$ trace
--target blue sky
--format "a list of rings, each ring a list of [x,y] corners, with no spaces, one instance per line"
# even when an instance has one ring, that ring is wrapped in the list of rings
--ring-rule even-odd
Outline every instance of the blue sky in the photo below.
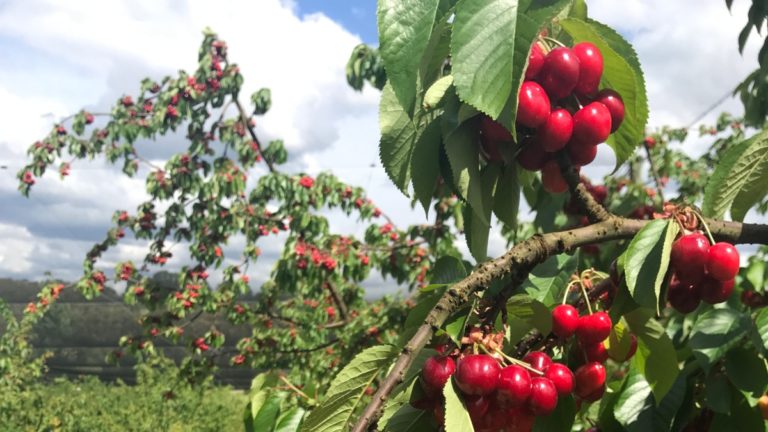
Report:
[[[351,32],[360,36],[365,43],[377,45],[376,12],[376,0],[297,0],[300,14],[320,12],[328,16],[339,23]]]

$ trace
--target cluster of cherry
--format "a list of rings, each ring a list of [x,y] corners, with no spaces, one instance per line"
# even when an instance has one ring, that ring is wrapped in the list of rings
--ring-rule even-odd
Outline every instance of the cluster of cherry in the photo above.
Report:
[[[586,42],[579,43],[570,48],[559,46],[546,53],[540,41],[532,45],[523,83],[518,96],[517,125],[519,139],[515,140],[506,128],[485,115],[481,121],[481,144],[487,158],[492,161],[501,160],[499,146],[505,142],[516,141],[522,146],[516,160],[522,167],[531,171],[542,171],[542,181],[545,188],[552,193],[564,192],[567,187],[554,156],[555,152],[565,149],[569,154],[572,164],[579,167],[591,163],[596,157],[597,145],[603,142],[619,128],[624,118],[624,105],[621,96],[612,89],[598,90],[603,71],[603,57],[596,45]]]
[[[739,251],[731,244],[726,242],[711,244],[705,235],[699,231],[688,234],[683,234],[672,246],[670,261],[674,274],[670,282],[667,297],[671,306],[683,314],[695,311],[701,301],[711,304],[716,304],[726,301],[733,292],[735,282],[734,278],[738,273],[740,265]]]

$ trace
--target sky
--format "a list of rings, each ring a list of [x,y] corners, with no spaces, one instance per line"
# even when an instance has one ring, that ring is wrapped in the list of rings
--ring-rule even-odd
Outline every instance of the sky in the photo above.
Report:
[[[128,179],[101,161],[77,161],[65,182],[50,174],[39,180],[28,200],[17,193],[15,173],[25,162],[26,149],[60,119],[83,108],[93,111],[105,111],[121,94],[135,93],[143,76],[158,77],[194,67],[202,29],[209,26],[228,42],[230,58],[238,63],[245,78],[244,95],[266,86],[272,89],[273,107],[259,122],[256,132],[264,139],[284,138],[291,157],[286,170],[313,174],[330,169],[346,182],[365,187],[374,201],[402,226],[425,221],[423,211],[410,209],[410,201],[394,189],[378,162],[378,91],[367,87],[361,94],[347,87],[344,70],[349,53],[358,42],[376,44],[376,5],[374,0],[233,0],[209,1],[175,0],[67,0],[0,0],[0,164],[8,167],[0,170],[0,277],[40,279],[46,271],[60,279],[73,280],[80,274],[82,259],[92,244],[104,236],[115,208],[133,210],[145,197],[143,179]],[[677,0],[589,0],[589,15],[615,28],[634,45],[644,69],[651,110],[649,126],[688,124],[756,67],[757,38],[750,39],[743,57],[737,53],[737,36],[746,19],[747,0],[736,0],[731,14],[722,1]],[[141,243],[126,241],[107,255],[101,265],[109,269],[120,259],[142,260],[145,250]],[[140,151],[158,160],[181,148],[180,136],[139,144]],[[263,247],[263,258],[250,271],[253,281],[265,280],[282,238],[273,239]],[[587,173],[595,179],[613,168],[613,155],[604,145]],[[362,235],[364,229],[339,214],[331,214],[331,227],[339,232]],[[492,231],[489,253],[493,257],[504,251],[501,236]],[[738,100],[730,99],[719,108],[740,114]],[[235,239],[224,251],[234,258],[242,242]],[[391,290],[392,282],[373,281],[371,290]],[[685,144],[691,152],[701,151],[702,141],[693,139]],[[179,249],[170,270],[182,265],[186,255]],[[704,118],[711,122],[719,109]]]

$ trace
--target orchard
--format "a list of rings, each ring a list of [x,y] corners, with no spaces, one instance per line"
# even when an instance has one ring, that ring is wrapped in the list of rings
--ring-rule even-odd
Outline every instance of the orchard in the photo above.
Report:
[[[721,115],[714,126],[697,131],[707,150],[695,157],[682,150],[690,128],[649,128],[645,77],[636,51],[614,28],[590,18],[584,0],[378,0],[378,49],[360,44],[349,57],[346,80],[357,91],[369,85],[381,90],[379,159],[393,185],[425,215],[423,223],[405,227],[358,188],[327,171],[316,176],[284,170],[289,156],[282,140],[262,141],[259,126],[272,101],[269,88],[243,97],[243,77],[224,40],[211,30],[204,31],[196,69],[164,77],[148,77],[117,100],[107,113],[78,112],[60,121],[28,149],[28,165],[18,172],[19,191],[33,200],[37,179],[54,172],[64,179],[87,159],[104,158],[130,177],[145,178],[147,200],[136,208],[115,209],[110,230],[85,256],[82,277],[72,286],[52,281],[0,337],[0,391],[18,395],[44,372],[46,359],[32,356],[24,334],[54,306],[62,290],[77,290],[92,299],[110,284],[122,284],[124,302],[142,308],[141,333],[125,335],[109,361],[132,355],[149,368],[165,363],[160,339],[186,347],[185,359],[168,373],[172,382],[195,386],[226,364],[258,371],[242,410],[247,431],[549,431],[764,431],[768,414],[767,224],[743,222],[763,219],[768,208],[767,41],[759,55],[760,67],[735,90],[744,104],[744,116]],[[190,332],[188,325],[206,313],[249,328],[251,334],[226,347],[222,331]],[[274,235],[284,242],[266,282],[256,286],[245,273],[261,256],[259,242]],[[144,144],[173,133],[184,137],[188,147],[161,164],[141,156]],[[127,237],[143,242],[145,254],[141,262],[124,261],[106,269],[102,257]],[[178,248],[189,251],[174,290],[153,289],[149,276],[178,259]],[[366,301],[363,283],[374,273],[408,289],[408,294]],[[335,211],[366,227],[362,238],[332,232],[328,218]],[[768,19],[764,3],[754,0],[738,47]],[[612,152],[616,166],[601,180],[586,176],[600,149]],[[509,246],[501,256],[488,257],[489,232],[499,231]],[[237,256],[225,256],[225,246],[238,238],[245,245]],[[239,297],[258,290],[258,302],[246,304]]]

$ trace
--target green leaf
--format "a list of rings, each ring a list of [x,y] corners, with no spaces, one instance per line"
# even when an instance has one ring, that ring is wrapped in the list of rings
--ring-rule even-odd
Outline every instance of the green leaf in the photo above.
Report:
[[[478,128],[475,122],[464,122],[445,138],[445,149],[450,163],[454,184],[457,193],[469,203],[472,212],[476,214],[485,225],[489,226],[490,222],[486,214],[489,214],[483,201],[483,180],[479,166]]]
[[[509,113],[503,121],[504,125],[514,133],[514,121],[517,103],[517,94],[521,84],[531,45],[543,25],[567,5],[568,1],[558,1],[548,7],[539,7],[540,2],[508,0],[461,0],[456,7],[451,48],[454,82],[460,98],[496,120],[504,109]]]
[[[443,294],[448,285],[442,285],[425,295],[423,294],[419,296],[416,306],[412,308],[408,314],[404,327],[405,329],[414,328],[420,326],[430,311],[435,305]]]
[[[383,89],[380,102],[379,117],[381,136],[379,149],[381,162],[388,175],[398,189],[407,196],[407,189],[410,178],[411,157],[418,135],[416,130],[408,115],[399,104],[389,83]]]
[[[757,180],[761,178],[768,162],[768,130],[765,130],[748,139],[727,149],[721,156],[715,169],[706,185],[702,207],[702,211],[705,216],[715,218],[722,218],[740,194],[745,190],[739,202],[739,206],[732,211],[734,219],[742,220],[746,211],[752,204],[746,205],[759,194],[764,197],[765,193],[760,194],[748,182]]]
[[[537,417],[534,425],[533,432],[570,432],[574,422],[577,413],[575,399],[571,396],[559,397],[555,411],[546,416],[541,416]]]
[[[459,391],[454,382],[450,379],[450,383],[445,385],[443,391],[445,399],[445,432],[465,432],[474,430],[470,417],[462,401],[458,395]]]
[[[431,420],[432,413],[426,410],[422,410],[414,408],[407,403],[398,409],[389,419],[384,430],[386,432],[417,432],[430,431],[434,429]]]
[[[691,331],[689,345],[693,350],[695,356],[705,371],[709,370],[710,366],[724,356],[726,352],[739,343],[739,339],[748,333],[748,320],[746,316],[733,309],[722,309],[711,309],[699,315]]]
[[[270,430],[273,428],[280,409],[280,405],[282,398],[274,394],[270,394],[264,401],[257,413],[254,414],[252,423],[254,431]],[[266,392],[263,389],[262,392]]]
[[[490,226],[481,220],[472,210],[469,206],[464,206],[464,214],[465,236],[469,250],[472,255],[478,263],[487,260],[487,249]]]
[[[454,315],[445,322],[445,332],[454,342],[457,346],[461,346],[461,340],[464,334],[464,330],[468,321],[472,314],[472,306],[461,309],[453,314]]]
[[[629,431],[635,431],[652,430],[653,423],[654,405],[653,397],[651,397],[651,387],[641,372],[636,367],[632,367],[614,407],[614,413],[615,419]]]
[[[440,147],[442,139],[439,121],[432,121],[426,127],[419,138],[416,144],[411,162],[411,168],[413,188],[415,196],[421,203],[427,216],[428,216],[430,205],[440,172]]]
[[[365,394],[365,390],[376,378],[380,373],[386,370],[399,352],[397,347],[390,345],[382,345],[369,348],[359,354],[334,378],[325,397],[318,407],[311,411],[302,425],[301,431],[312,432],[335,432],[345,430],[351,420],[356,408]]]
[[[768,308],[762,308],[756,314],[754,323],[757,331],[762,341],[762,348],[766,351],[768,351]]]
[[[578,253],[571,255],[562,254],[551,257],[542,263],[538,265],[529,273],[528,278],[522,285],[522,289],[534,299],[546,304],[555,304],[560,302],[565,288],[572,274],[576,271],[578,264]]]
[[[383,60],[388,79],[401,106],[407,113],[412,114],[416,93],[417,77],[422,56],[430,38],[435,20],[439,0],[379,0],[377,11],[378,32],[380,45],[379,51]]]
[[[509,298],[506,305],[507,313],[509,317],[519,319],[536,328],[544,335],[549,334],[551,330],[552,321],[551,314],[547,306],[525,294],[519,294]]]
[[[766,430],[766,424],[760,412],[756,406],[752,406],[747,399],[739,392],[734,392],[732,400],[729,414],[716,414],[709,430],[711,432],[758,432]]]
[[[673,385],[679,373],[678,360],[674,345],[659,322],[653,319],[653,312],[647,309],[637,309],[625,315],[624,318],[632,331],[638,337],[638,350],[632,360],[633,364],[643,375],[650,386],[656,401],[661,401]]]
[[[431,276],[430,283],[435,284],[447,284],[456,282],[466,277],[467,275],[467,271],[462,260],[454,256],[446,255],[439,258],[435,263],[431,271]]]
[[[447,75],[434,82],[426,91],[422,104],[424,110],[427,111],[431,110],[438,106],[443,99],[448,89],[453,83],[453,75]]]
[[[251,97],[251,101],[254,106],[254,110],[253,113],[257,115],[263,115],[270,109],[271,105],[271,90],[268,88],[260,88],[257,92],[253,93]]]
[[[635,301],[642,306],[655,308],[658,312],[661,287],[669,265],[669,259],[672,243],[679,230],[679,226],[671,221],[658,219],[653,221],[641,229],[630,242],[624,257],[624,274],[628,289]]]
[[[304,408],[297,407],[293,407],[281,413],[277,420],[274,432],[296,432],[298,431],[305,412]]]
[[[768,387],[768,373],[764,360],[752,349],[748,349],[744,346],[735,348],[726,353],[725,363],[726,371],[732,383],[740,390],[749,392],[758,397],[762,395]]]
[[[493,212],[499,220],[505,224],[510,228],[515,228],[517,225],[517,219],[520,201],[520,185],[518,182],[516,170],[517,164],[509,164],[504,167],[501,176],[498,181],[495,193],[493,199]]]
[[[608,340],[604,342],[604,343],[611,358],[616,359],[625,359],[631,346],[631,334],[623,321],[618,321],[612,328]]]
[[[726,376],[721,373],[712,373],[707,378],[704,386],[706,402],[707,406],[717,413],[722,413],[727,414],[730,410],[732,395],[732,387]]]
[[[586,41],[595,44],[601,51],[604,61],[604,69],[600,87],[613,89],[621,95],[625,106],[625,117],[619,129],[609,138],[608,143],[613,149],[616,155],[616,167],[622,164],[632,155],[644,136],[644,131],[648,118],[648,105],[644,79],[638,58],[633,48],[624,38],[611,28],[594,20],[583,21],[575,18],[570,18],[560,21],[560,25],[573,39],[575,43]]]

